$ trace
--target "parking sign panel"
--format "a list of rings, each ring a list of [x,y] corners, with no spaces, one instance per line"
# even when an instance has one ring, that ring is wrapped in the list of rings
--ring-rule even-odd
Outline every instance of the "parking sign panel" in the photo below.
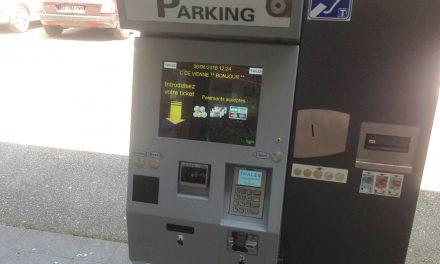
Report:
[[[316,20],[337,21],[350,21],[351,19],[352,8],[353,0],[310,0],[308,12],[308,20]]]

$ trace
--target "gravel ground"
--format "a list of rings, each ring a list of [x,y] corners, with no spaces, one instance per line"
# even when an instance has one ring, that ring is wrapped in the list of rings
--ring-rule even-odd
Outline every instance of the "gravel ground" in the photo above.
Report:
[[[411,237],[406,264],[440,264],[440,192],[422,191],[419,197],[418,204]]]
[[[128,157],[115,155],[76,151],[4,143],[0,143],[0,210],[0,224],[101,239],[126,242],[127,238],[125,212],[127,177]],[[406,264],[440,264],[440,192],[422,191],[419,200]]]

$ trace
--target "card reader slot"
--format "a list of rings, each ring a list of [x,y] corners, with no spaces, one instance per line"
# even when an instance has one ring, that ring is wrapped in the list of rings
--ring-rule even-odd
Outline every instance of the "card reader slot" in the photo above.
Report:
[[[388,135],[372,134],[366,134],[365,145],[364,144],[365,149],[371,150],[382,151],[397,152],[404,153],[408,153],[411,141],[411,137],[392,136]]]
[[[194,234],[195,232],[195,231],[194,227],[179,225],[172,224],[168,224],[166,225],[167,231],[177,232],[179,233]]]

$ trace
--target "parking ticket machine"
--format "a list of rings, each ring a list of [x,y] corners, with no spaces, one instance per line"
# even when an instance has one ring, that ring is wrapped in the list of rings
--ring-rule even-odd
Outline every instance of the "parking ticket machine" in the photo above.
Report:
[[[134,1],[122,1],[120,9],[126,16],[124,27],[139,29],[143,35],[135,41],[133,101],[127,216],[131,259],[140,263],[168,264],[245,263],[277,263],[279,249],[284,182],[287,171],[287,160],[299,50],[300,25],[302,20],[302,1],[231,0],[213,1]]]
[[[401,40],[418,40],[426,44],[431,21],[429,15],[421,25],[426,27],[414,36],[415,29],[409,26],[407,31],[393,29],[400,24],[416,25],[413,19],[401,20],[415,4],[408,0],[397,6],[397,0],[211,0],[119,0],[121,26],[141,31],[135,43],[132,114],[127,210],[127,218],[130,258],[134,263],[169,264],[304,264],[403,263],[409,236],[425,154],[434,112],[437,85],[434,80],[433,64],[424,53],[422,58],[409,54],[411,44],[401,44]],[[373,245],[378,241],[394,245],[383,250]],[[372,21],[367,17],[374,8]],[[421,94],[414,93],[416,85]]]

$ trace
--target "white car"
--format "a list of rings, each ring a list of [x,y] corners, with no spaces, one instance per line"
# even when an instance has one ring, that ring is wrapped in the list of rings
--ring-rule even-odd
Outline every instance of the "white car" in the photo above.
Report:
[[[38,10],[41,9],[42,4],[41,0],[0,0],[0,24],[7,24],[10,30],[14,32],[20,33],[25,32],[29,29],[30,22],[39,20]]]

